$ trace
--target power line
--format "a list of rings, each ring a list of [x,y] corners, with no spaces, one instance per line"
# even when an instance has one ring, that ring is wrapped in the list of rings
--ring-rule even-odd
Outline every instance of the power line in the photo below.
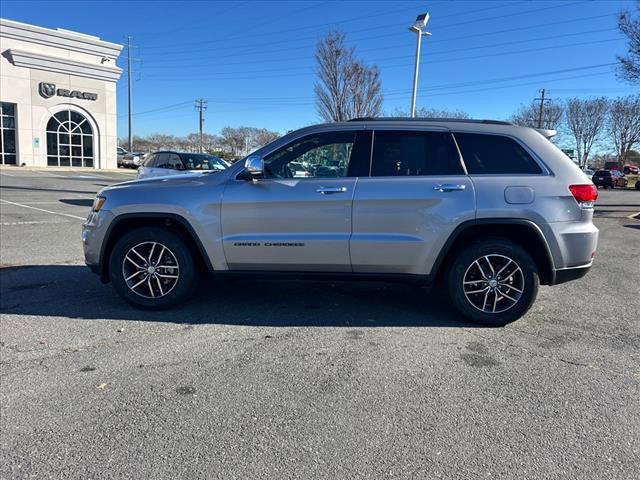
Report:
[[[485,88],[470,90],[459,90],[465,88],[488,84],[500,83],[531,78],[583,71],[605,67],[611,67],[617,65],[615,61],[609,63],[583,66],[557,70],[538,72],[506,77],[491,78],[454,84],[449,83],[431,86],[418,91],[434,91],[453,90],[450,92],[436,93],[426,96],[443,95],[452,95],[470,92],[485,91]],[[208,97],[203,100],[218,104],[240,104],[263,105],[265,109],[275,106],[291,106],[310,105],[315,102],[314,97],[260,97],[226,98]],[[189,100],[184,102],[176,103],[137,113],[137,115],[159,113],[163,114],[180,109],[193,102]],[[567,77],[556,79],[548,78],[531,82],[519,83],[511,85],[490,87],[489,89],[512,88],[518,86],[525,86],[542,82],[549,83],[567,79]],[[394,90],[385,92],[385,98],[398,97],[404,96],[409,90]],[[568,79],[585,77],[596,75],[609,74],[610,71],[591,74],[584,74],[568,77]],[[286,101],[296,99],[295,103]],[[563,89],[564,92],[573,89]],[[233,111],[238,110],[234,107]]]
[[[551,36],[546,36],[507,42],[502,42],[486,45],[479,45],[472,47],[464,47],[453,49],[428,50],[430,55],[448,55],[453,52],[477,50],[481,50],[487,48],[494,48],[507,45],[525,44],[526,43],[570,37],[613,31],[617,31],[617,28],[608,28],[606,29],[600,29],[562,34]],[[291,71],[311,68],[311,65],[290,67],[254,70],[241,69],[240,73],[254,73]],[[191,66],[200,68],[210,66],[220,67],[231,64],[222,64],[218,63],[210,64],[199,62],[195,64],[171,64],[174,66],[182,68],[187,68]],[[409,59],[414,57],[410,55],[397,56],[383,57],[376,60],[368,60],[373,63],[389,60]],[[146,68],[155,69],[161,69],[166,70],[167,66],[165,61],[162,66],[152,66]],[[233,75],[238,72],[217,72],[218,75],[226,74]],[[237,62],[232,65],[246,65],[246,62]],[[299,59],[309,59],[308,55]],[[288,59],[287,63],[290,61],[295,59]],[[430,44],[435,43],[430,41]]]
[[[430,61],[429,65],[444,63],[449,63],[467,60],[475,60],[487,58],[542,51],[548,51],[550,47],[556,50],[563,48],[599,44],[621,40],[618,38],[606,39],[557,45],[516,50],[479,55],[450,58]],[[315,73],[311,67],[308,67],[309,71],[296,73],[256,76],[255,75],[243,77],[235,76],[219,76],[222,75],[231,75],[223,73],[192,75],[187,76],[177,75],[170,76],[162,75],[149,75],[148,78],[153,78],[157,80],[203,79],[234,80],[255,80],[269,78],[298,77],[302,76],[315,75]],[[381,68],[389,69],[396,68],[406,68],[409,64],[403,63],[402,64],[382,65]],[[244,73],[261,73],[261,71],[243,72]],[[395,57],[398,58],[407,58],[405,57]]]
[[[549,22],[515,28],[506,29],[448,38],[441,38],[430,40],[430,44],[446,43],[449,44],[454,41],[463,40],[486,36],[499,35],[505,33],[517,32],[545,27],[567,24],[574,24],[578,22],[589,20],[599,19],[612,16],[610,14],[599,15],[563,20],[555,22]],[[313,44],[309,45],[297,46],[283,49],[272,49],[262,52],[243,51],[243,53],[274,53],[278,54],[286,51],[299,50],[310,48]],[[402,48],[406,47],[406,41],[405,43],[362,49],[358,49],[358,53]],[[236,65],[247,65],[247,60],[242,61],[208,64],[216,67]],[[150,64],[161,64],[151,68],[166,68],[167,60],[165,58],[161,60],[150,60],[145,63]],[[252,64],[265,63],[274,64],[273,58],[263,59],[250,60]],[[185,57],[181,55],[180,60],[188,62],[195,60],[202,61],[202,54],[195,57]],[[287,57],[287,62],[294,60],[309,60],[309,55],[297,57]],[[198,67],[207,66],[207,64],[198,63]],[[291,43],[288,39],[285,43]],[[576,32],[577,35],[583,32]],[[215,58],[222,58],[218,56]]]
[[[585,0],[568,3],[556,4],[542,8],[538,8],[509,13],[502,15],[484,17],[462,22],[457,21],[448,24],[434,25],[439,29],[450,27],[455,27],[483,21],[489,21],[494,20],[565,7],[582,3],[585,3]],[[172,44],[161,46],[165,49],[160,53],[164,56],[173,53],[180,54],[184,53],[183,47],[191,45],[199,45],[224,42],[228,41],[229,39],[217,40],[204,41],[187,44]],[[497,6],[462,12],[462,13],[440,16],[435,20],[438,21],[443,18],[456,17],[458,18],[472,15],[479,12],[485,12],[497,8],[505,9],[505,5],[499,5]],[[351,41],[359,41],[400,36],[402,32],[395,32],[393,33],[383,34],[354,39]],[[350,33],[373,30],[380,30],[385,28],[398,27],[397,23],[385,25],[379,25],[375,27],[351,31]],[[253,44],[233,46],[244,53],[269,53],[274,51],[271,49],[266,51],[246,52],[246,49],[252,47]],[[260,43],[260,47],[267,47],[275,44],[290,43],[290,40],[282,40],[274,42]],[[317,35],[307,37],[300,37],[295,40],[297,44],[302,40],[312,40],[317,41]],[[228,49],[224,49],[227,53],[223,56],[217,55],[216,58],[221,58],[237,56],[238,52],[228,53]],[[211,51],[209,47],[198,50],[192,50],[193,53],[200,51],[209,52]],[[305,47],[296,46],[278,51],[282,51],[303,48]],[[527,0],[515,3],[512,3],[510,6],[521,3],[531,3]],[[280,33],[302,29],[282,30]],[[171,52],[170,47],[178,48],[175,52]],[[324,26],[330,26],[334,24],[324,24]],[[251,36],[243,36],[243,38],[250,38]],[[146,48],[161,48],[160,46]],[[264,35],[252,35],[261,37]],[[430,4],[430,8],[434,5],[435,4]],[[309,28],[303,28],[305,31]]]
[[[397,9],[386,10],[379,13],[371,13],[333,22],[311,25],[283,30],[279,30],[278,33],[289,33],[301,31],[308,31],[317,28],[323,28],[348,23],[359,20],[375,18],[381,16],[386,16],[392,13],[403,11],[415,10],[417,7],[414,5],[407,6]],[[227,42],[239,38],[264,38],[265,33],[255,33],[255,34],[231,36],[220,39],[204,40],[196,42],[191,42],[179,44],[171,44],[157,45],[146,47],[148,49],[158,49],[162,50],[161,54],[165,54],[167,48],[175,47],[180,49],[194,45],[199,46]],[[379,25],[373,28],[367,28],[366,30],[376,29],[377,30],[386,27],[383,25]],[[430,6],[441,4],[447,2],[433,2]],[[246,48],[245,44],[236,47],[239,48]],[[484,8],[484,11],[499,7]],[[269,45],[273,43],[261,43],[261,45]],[[394,23],[393,25],[385,25],[387,26],[398,26]],[[499,8],[504,8],[503,4]],[[307,37],[311,39],[316,37]],[[263,25],[262,21],[259,25]]]

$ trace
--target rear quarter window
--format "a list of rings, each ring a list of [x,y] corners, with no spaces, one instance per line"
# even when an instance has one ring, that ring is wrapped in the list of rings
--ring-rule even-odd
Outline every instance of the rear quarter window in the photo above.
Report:
[[[460,149],[466,167],[469,174],[542,174],[542,169],[529,153],[517,142],[511,138],[499,135],[467,133],[453,133]]]

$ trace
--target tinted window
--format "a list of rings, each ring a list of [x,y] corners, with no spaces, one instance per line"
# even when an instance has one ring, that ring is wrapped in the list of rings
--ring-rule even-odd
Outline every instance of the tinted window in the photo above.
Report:
[[[542,169],[528,153],[514,140],[505,136],[467,133],[454,133],[455,137],[461,152],[469,174],[537,174],[542,173]]]
[[[144,164],[145,167],[153,168],[155,164],[155,159],[156,161],[157,155],[155,154],[150,154],[145,161]]]
[[[428,175],[451,175],[464,174],[457,150],[450,134],[446,132],[377,131],[375,130],[373,156],[371,172],[371,176],[405,176]]]
[[[611,174],[611,172],[606,170],[599,170],[601,171],[597,171],[594,175],[599,176],[610,176]]]
[[[221,159],[212,155],[185,153],[187,154],[180,154],[187,170],[224,170],[228,165]]]
[[[159,158],[154,168],[172,169],[176,170],[180,170],[184,169],[183,163],[178,155],[171,153],[167,153],[163,154],[159,154]]]
[[[307,136],[296,140],[265,157],[265,178],[289,178],[338,177],[368,175],[370,139],[369,132],[343,131],[321,133]]]

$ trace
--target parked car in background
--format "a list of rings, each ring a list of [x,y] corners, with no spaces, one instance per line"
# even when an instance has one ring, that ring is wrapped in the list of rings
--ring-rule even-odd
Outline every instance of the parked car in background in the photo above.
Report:
[[[614,176],[615,181],[614,183],[615,187],[626,188],[628,184],[628,180],[623,173],[617,170],[613,170],[611,171],[613,178]]]
[[[117,147],[117,165],[118,167],[122,167],[124,166],[123,161],[124,157],[128,152],[127,150],[122,147]]]
[[[635,175],[639,174],[639,169],[637,166],[629,165],[625,165],[623,168],[623,173],[626,174],[631,174]]]
[[[210,171],[221,171],[226,169],[230,164],[218,157],[206,154],[170,151],[163,151],[150,154],[145,162],[138,170],[137,178],[141,179],[144,178],[197,172]]]
[[[426,285],[443,284],[453,305],[464,317],[488,325],[503,325],[524,315],[535,300],[539,284],[553,285],[580,278],[591,268],[599,234],[592,221],[597,189],[566,155],[535,130],[493,120],[366,119],[308,127],[291,133],[263,147],[245,159],[214,175],[176,175],[119,184],[100,190],[82,230],[86,264],[132,305],[149,309],[169,308],[202,289],[197,277],[204,268],[222,278],[225,272],[254,278],[257,272],[294,276],[340,276],[345,279],[401,279]],[[161,152],[151,155],[149,169],[172,163],[168,170],[180,171],[191,154]],[[292,179],[291,162],[318,166],[310,177]],[[225,298],[217,297],[215,303],[224,305]],[[244,293],[251,298],[251,287]]]
[[[149,154],[145,152],[130,152],[123,156],[123,167],[133,168],[137,168],[144,162],[146,157]]]
[[[616,170],[599,170],[592,176],[592,180],[596,187],[611,188],[622,187],[626,187],[628,182],[625,176]]]
[[[302,178],[311,176],[311,173],[309,171],[302,163],[298,162],[290,162],[289,167],[290,168],[292,172],[292,176],[295,178]]]

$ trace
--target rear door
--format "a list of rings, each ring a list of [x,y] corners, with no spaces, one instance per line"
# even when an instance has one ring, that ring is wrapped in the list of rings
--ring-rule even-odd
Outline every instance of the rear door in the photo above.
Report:
[[[349,249],[352,201],[358,174],[368,174],[371,139],[366,137],[367,133],[354,130],[313,133],[293,141],[265,157],[265,177],[255,181],[247,180],[241,175],[226,185],[222,200],[222,221],[223,243],[227,263],[232,270],[307,271],[351,272]],[[293,162],[311,164],[312,175],[304,178],[295,178],[295,170],[289,165]]]
[[[162,153],[156,161],[155,166],[153,170],[153,176],[163,176],[176,174],[184,172],[185,168],[180,156],[174,153]]]
[[[445,129],[422,130],[392,129],[375,129],[373,136],[373,148],[370,177],[359,179],[353,203],[353,230],[350,245],[353,272],[363,272],[417,274],[428,274],[444,244],[457,225],[475,217],[475,198],[473,185],[466,173],[451,133]]]

